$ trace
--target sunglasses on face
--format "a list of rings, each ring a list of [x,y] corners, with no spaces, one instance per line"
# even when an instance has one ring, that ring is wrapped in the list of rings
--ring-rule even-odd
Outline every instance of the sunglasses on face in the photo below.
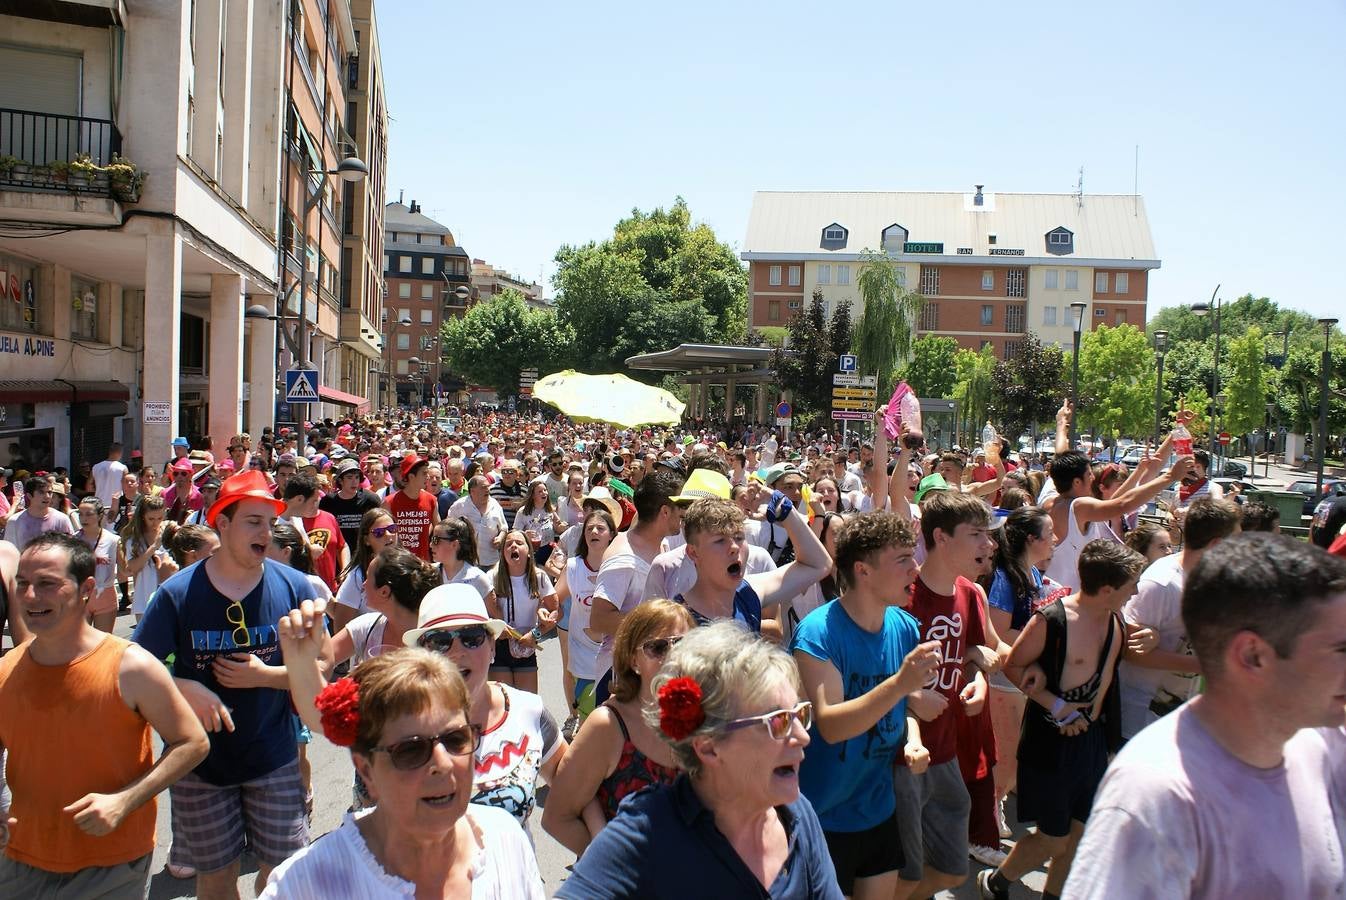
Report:
[[[419,769],[429,762],[436,744],[442,745],[452,756],[464,756],[473,753],[480,744],[480,732],[471,726],[464,725],[458,728],[449,730],[435,736],[413,736],[386,746],[372,748],[370,752],[387,752],[394,768],[404,771]]]
[[[666,638],[655,638],[644,641],[640,646],[648,655],[658,658],[662,658],[675,646],[682,640],[682,636],[675,636]]]
[[[418,641],[419,646],[437,653],[447,653],[451,648],[456,638],[465,649],[478,649],[489,639],[489,632],[484,626],[473,625],[457,629],[443,629],[427,632]]]
[[[430,537],[430,544],[435,545],[442,543],[453,542],[458,540],[457,535],[447,534],[435,534]]]
[[[371,528],[370,534],[375,537],[381,538],[392,533],[394,536],[397,532],[397,528],[396,524],[389,524],[389,525]]]
[[[787,738],[790,733],[793,721],[798,720],[805,731],[810,727],[812,719],[812,704],[805,700],[793,708],[772,711],[758,716],[746,717],[727,723],[724,730],[731,731],[752,726],[759,723],[764,725],[772,738],[779,741]]]

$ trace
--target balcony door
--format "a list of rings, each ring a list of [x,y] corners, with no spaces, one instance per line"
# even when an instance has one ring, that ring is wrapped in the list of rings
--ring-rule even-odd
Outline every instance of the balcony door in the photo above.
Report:
[[[82,58],[80,54],[0,44],[0,122],[0,154],[16,156],[25,162],[41,165],[54,161],[69,161],[81,150],[87,151],[88,134],[73,119],[81,114]]]

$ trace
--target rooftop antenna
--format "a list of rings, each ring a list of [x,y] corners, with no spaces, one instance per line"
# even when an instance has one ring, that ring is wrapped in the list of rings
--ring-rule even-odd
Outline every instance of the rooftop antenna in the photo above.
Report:
[[[1133,217],[1138,217],[1138,181],[1139,147],[1138,143],[1135,147],[1134,175],[1133,192]]]
[[[1076,191],[1077,207],[1082,210],[1083,204],[1084,168],[1082,165],[1079,170],[1079,176]]]
[[[401,205],[403,204],[404,194],[404,190],[399,188],[399,197],[398,204]]]

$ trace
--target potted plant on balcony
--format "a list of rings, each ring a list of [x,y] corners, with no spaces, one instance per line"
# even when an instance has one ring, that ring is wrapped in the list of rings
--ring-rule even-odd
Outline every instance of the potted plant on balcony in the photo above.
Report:
[[[134,203],[139,202],[146,173],[129,160],[114,154],[109,164],[104,170],[107,174],[110,189],[113,197],[118,201]]]

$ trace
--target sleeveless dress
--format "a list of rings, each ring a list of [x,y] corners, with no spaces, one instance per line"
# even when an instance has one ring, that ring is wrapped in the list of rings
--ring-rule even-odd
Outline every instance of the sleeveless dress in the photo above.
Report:
[[[672,783],[678,774],[678,769],[666,767],[652,760],[640,751],[631,740],[627,726],[619,711],[609,704],[608,709],[616,719],[624,740],[618,763],[614,771],[601,781],[596,796],[608,821],[615,817],[620,803],[626,796],[651,785]]]

